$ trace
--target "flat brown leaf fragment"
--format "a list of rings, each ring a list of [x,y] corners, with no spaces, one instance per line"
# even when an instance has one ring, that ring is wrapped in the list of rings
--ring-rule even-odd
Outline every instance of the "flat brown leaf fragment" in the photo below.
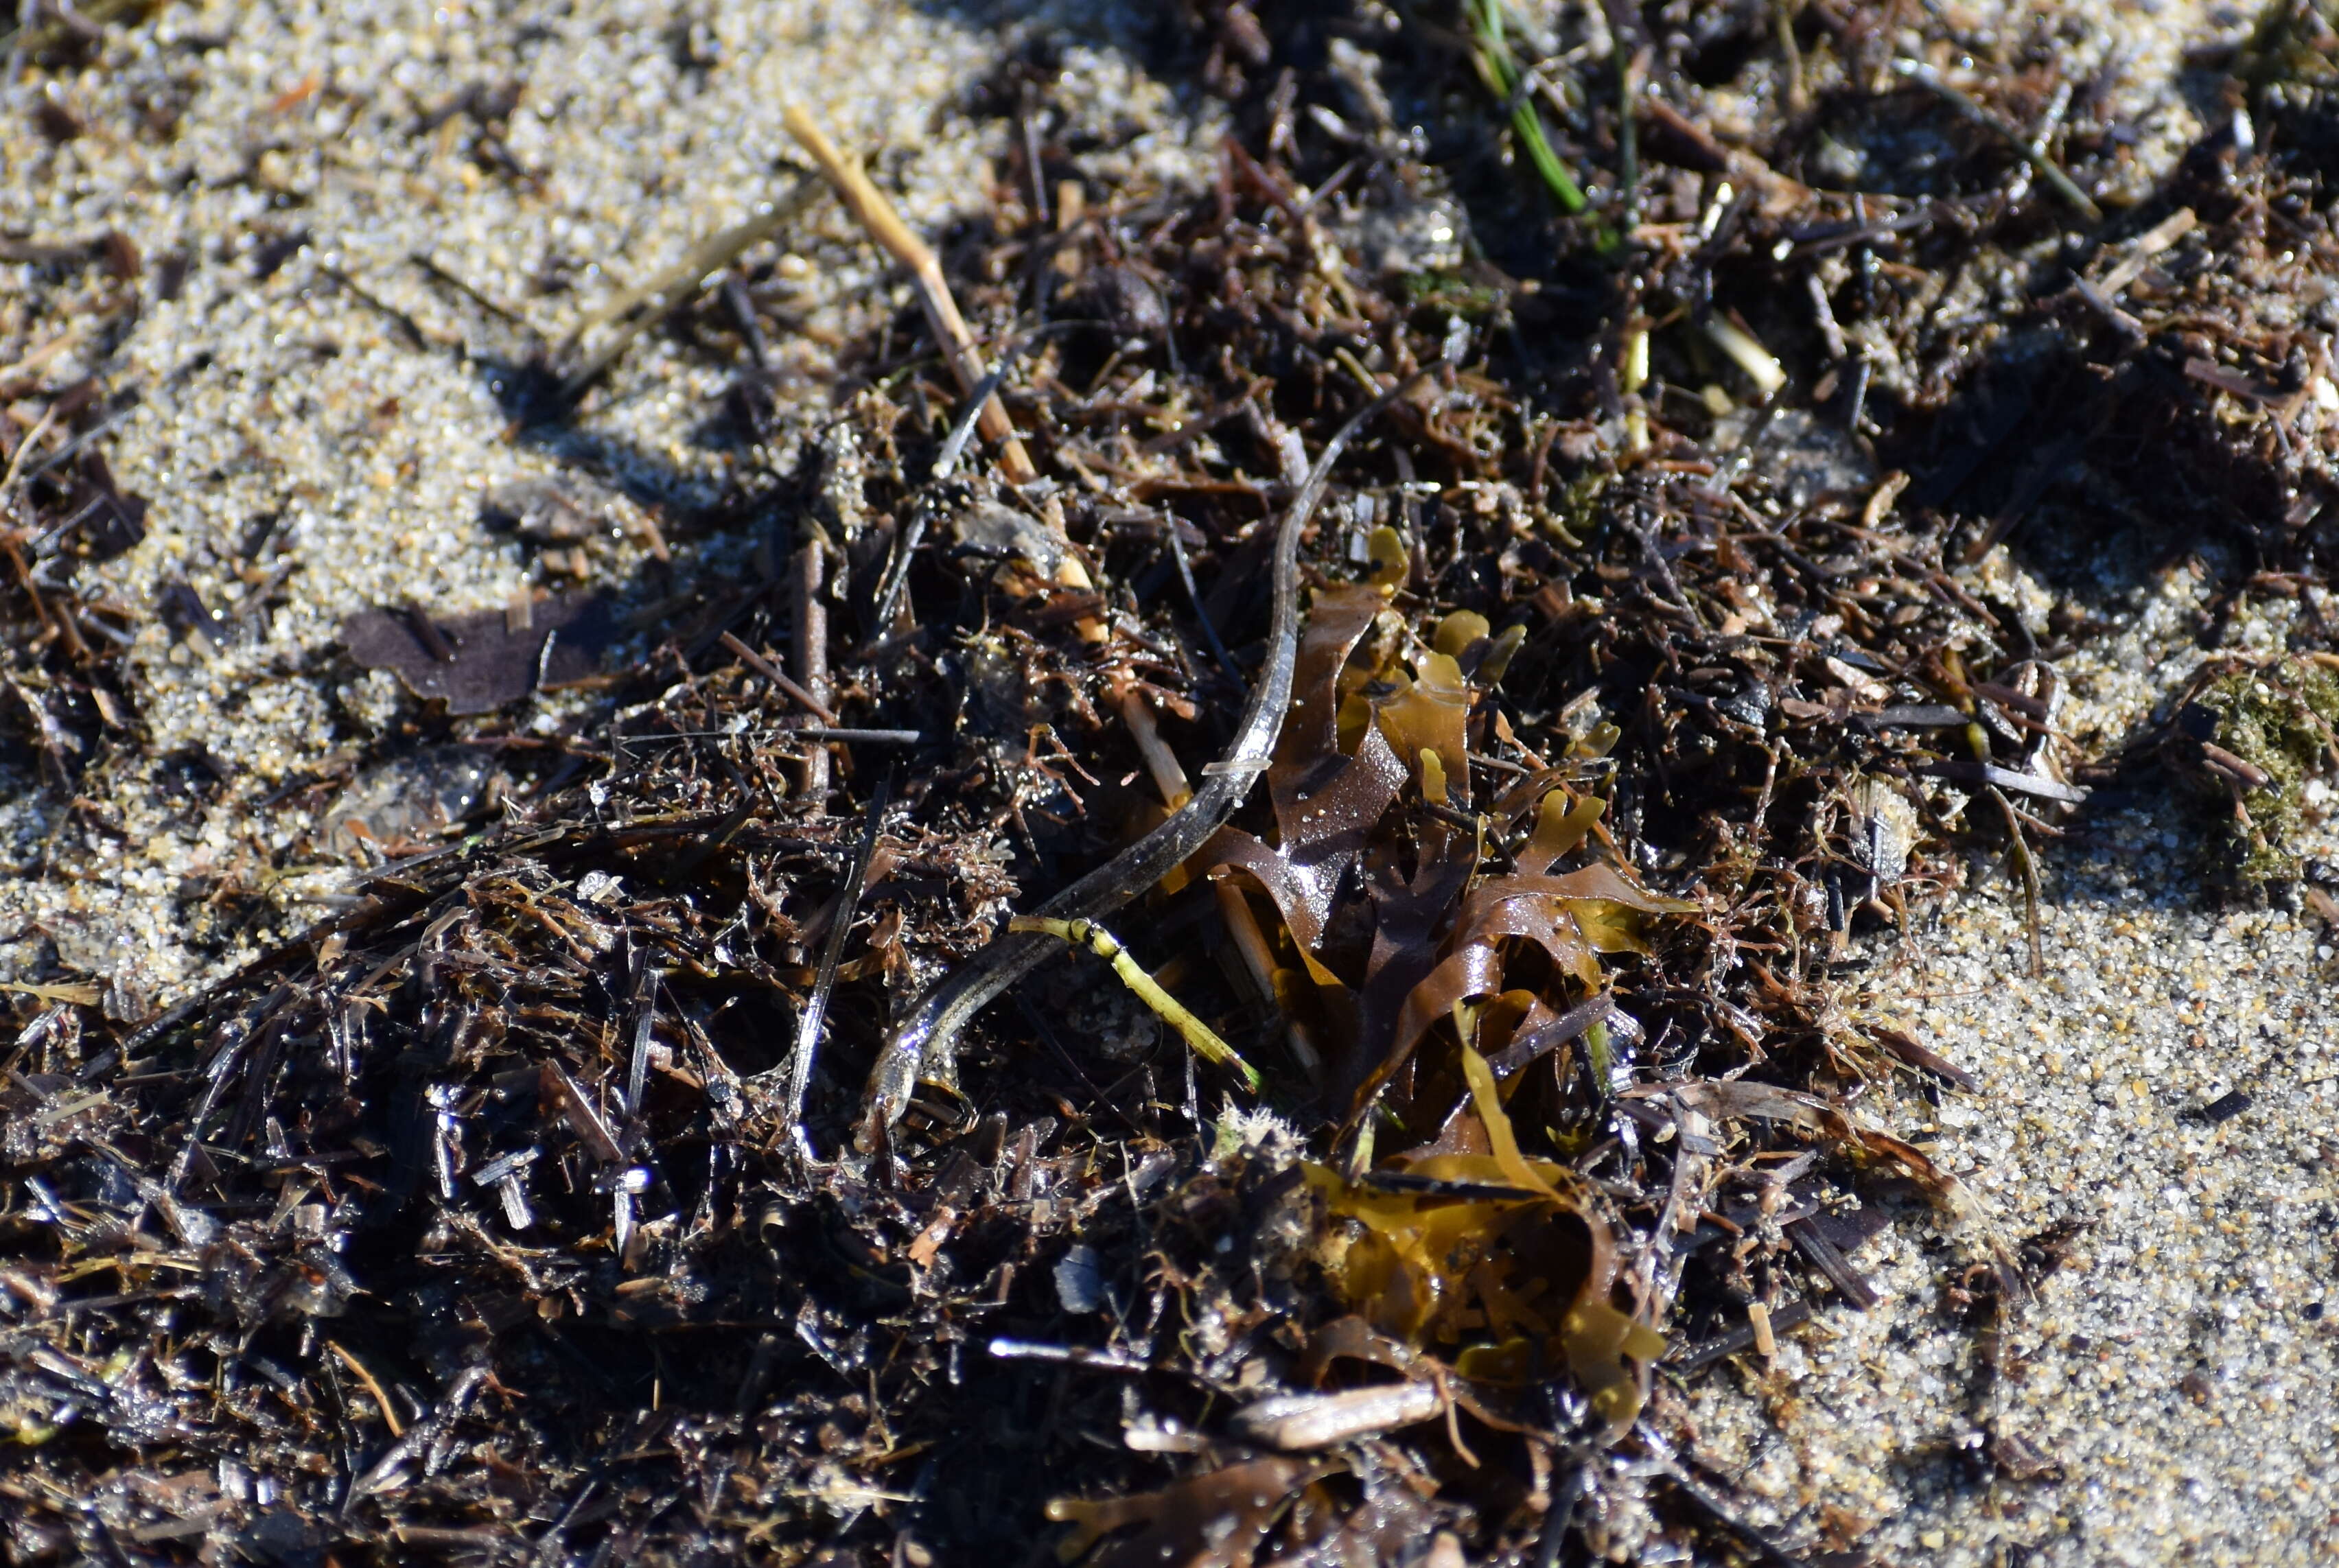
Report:
[[[352,615],[341,625],[341,644],[351,659],[364,668],[390,668],[418,698],[443,701],[453,715],[489,713],[537,692],[575,684],[599,673],[603,656],[616,640],[619,630],[608,602],[597,594],[567,594],[537,602],[520,625],[502,608],[439,618],[419,607],[370,609]]]

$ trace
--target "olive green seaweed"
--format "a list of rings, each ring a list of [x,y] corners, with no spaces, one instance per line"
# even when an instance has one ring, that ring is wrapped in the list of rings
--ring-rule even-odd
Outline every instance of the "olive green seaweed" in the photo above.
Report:
[[[2299,838],[2304,823],[2305,784],[2332,764],[2334,727],[2339,725],[2339,672],[2308,658],[2293,657],[2262,666],[2243,666],[2217,676],[2194,694],[2192,704],[2215,716],[2214,744],[2265,776],[2265,784],[2240,792],[2240,810],[2224,821],[2217,853],[2235,880],[2247,886],[2291,881],[2300,874]],[[2234,788],[2220,777],[2216,792],[2230,798]]]

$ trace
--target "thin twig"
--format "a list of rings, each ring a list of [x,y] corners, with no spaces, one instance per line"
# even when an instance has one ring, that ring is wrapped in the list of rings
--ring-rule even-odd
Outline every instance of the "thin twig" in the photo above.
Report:
[[[64,464],[124,423],[141,406],[140,395],[134,390],[119,396],[113,408],[101,420],[77,435],[45,458],[23,469],[19,477],[28,481]]]
[[[1174,518],[1169,522],[1166,532],[1170,551],[1205,640],[1214,658],[1227,675],[1237,680],[1240,679],[1239,673],[1229,651],[1223,644],[1199,591],[1179,533],[1179,524]]]
[[[2103,220],[2102,210],[2045,151],[2043,139],[2036,145],[2009,123],[1944,79],[1927,64],[1900,57],[1892,62],[1893,71],[1939,96],[1969,121],[2000,136],[2059,197],[2092,224]]]
[[[394,1439],[403,1437],[404,1428],[390,1400],[375,1376],[356,1356],[336,1342],[327,1339],[324,1344],[350,1371],[373,1397],[381,1412],[386,1425]]]
[[[1666,1455],[1661,1461],[1663,1474],[1683,1496],[1714,1524],[1723,1528],[1771,1568],[1810,1568],[1807,1560],[1779,1544],[1720,1493],[1692,1475],[1682,1464]]]
[[[828,725],[835,725],[838,715],[767,658],[726,630],[720,635],[720,643],[757,674],[762,676]]]
[[[18,441],[11,457],[5,476],[0,476],[0,498],[15,486],[29,454],[54,420],[58,404],[53,399],[27,435]]]
[[[772,234],[806,207],[816,186],[808,177],[754,216],[696,244],[674,264],[646,283],[622,293],[596,312],[579,321],[555,352],[556,364],[569,360],[589,331],[614,320],[620,323],[614,337],[564,377],[559,395],[564,403],[575,399],[613,363],[640,331],[701,291],[709,279],[728,275],[728,268],[751,246]],[[751,349],[761,364],[763,345],[751,340]]]
[[[1005,377],[1007,362],[1003,360],[1000,365],[989,370],[969,395],[967,406],[950,431],[933,464],[932,476],[937,480],[947,479],[952,472],[977,425]]]
[[[2045,968],[2039,918],[2040,884],[2037,864],[2027,840],[2019,816],[2003,791],[1993,784],[1986,787],[1986,792],[2001,810],[2012,840],[2013,854],[2024,882],[2028,936],[2031,953],[2031,974],[2034,979],[2044,975]]]
[[[646,950],[636,955],[637,964],[632,1002],[635,1011],[625,1104],[628,1118],[640,1117],[656,1016],[656,991],[659,977]]]
[[[905,589],[913,558],[923,538],[929,522],[924,507],[914,508],[897,540],[893,560],[882,588],[871,624],[874,633],[883,637],[894,625],[896,611]]]

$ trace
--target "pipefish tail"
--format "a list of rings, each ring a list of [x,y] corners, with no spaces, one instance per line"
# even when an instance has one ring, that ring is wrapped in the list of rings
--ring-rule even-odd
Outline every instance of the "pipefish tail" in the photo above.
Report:
[[[1187,803],[1138,842],[1041,904],[1035,914],[1055,922],[1102,919],[1135,898],[1194,853],[1232,815],[1272,756],[1290,700],[1299,628],[1298,548],[1300,537],[1327,488],[1332,468],[1355,436],[1378,413],[1425,379],[1425,371],[1384,392],[1351,417],[1326,445],[1278,524],[1273,557],[1271,616],[1267,656],[1243,708],[1232,745]],[[952,1076],[956,1037],[980,1010],[1061,946],[1061,937],[1046,932],[1010,930],[924,992],[892,1032],[876,1058],[864,1093],[864,1116],[854,1141],[864,1153],[880,1148],[923,1076]]]

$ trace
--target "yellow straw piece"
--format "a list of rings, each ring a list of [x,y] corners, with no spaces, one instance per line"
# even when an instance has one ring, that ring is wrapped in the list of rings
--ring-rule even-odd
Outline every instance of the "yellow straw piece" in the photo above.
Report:
[[[910,271],[933,334],[966,393],[978,391],[987,373],[974,336],[965,322],[933,250],[906,225],[855,161],[842,153],[799,106],[786,106],[782,118],[789,132],[817,163],[873,240]],[[1004,406],[994,391],[987,397],[978,419],[982,434],[1000,444],[1002,469],[1010,484],[1024,485],[1039,476],[1015,432]]]
[[[1086,919],[1063,920],[1035,916],[1016,916],[1009,920],[1009,932],[1048,934],[1073,945],[1084,946],[1109,962],[1122,982],[1205,1059],[1238,1072],[1252,1093],[1261,1089],[1260,1076],[1219,1037],[1155,981],[1109,931]]]

